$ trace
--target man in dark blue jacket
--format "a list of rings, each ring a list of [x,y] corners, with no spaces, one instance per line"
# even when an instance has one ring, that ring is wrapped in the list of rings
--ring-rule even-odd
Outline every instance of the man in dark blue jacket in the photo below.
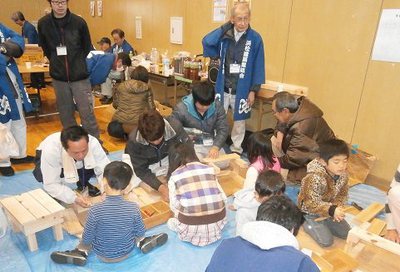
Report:
[[[222,271],[238,272],[240,271],[257,272],[268,271],[291,272],[315,272],[319,270],[311,258],[300,251],[298,242],[295,237],[303,221],[303,217],[301,212],[295,204],[286,196],[273,196],[259,206],[256,221],[247,223],[244,225],[240,236],[233,238],[223,240],[216,250],[206,270],[207,272]]]
[[[29,44],[38,44],[38,34],[35,27],[29,22],[25,20],[25,18],[22,12],[20,11],[16,11],[18,12],[13,13],[11,17],[12,20],[17,24],[22,27],[22,36],[26,39]]]
[[[79,113],[82,125],[91,135],[95,137],[101,142],[98,125],[94,113],[94,103],[91,91],[91,85],[89,79],[89,72],[86,65],[86,57],[93,48],[88,27],[84,19],[70,12],[68,8],[68,0],[48,0],[52,8],[52,13],[41,18],[38,23],[39,37],[39,43],[50,63],[50,73],[55,91],[57,107],[60,114],[60,119],[63,126],[65,128],[77,125],[74,114],[76,107]]]

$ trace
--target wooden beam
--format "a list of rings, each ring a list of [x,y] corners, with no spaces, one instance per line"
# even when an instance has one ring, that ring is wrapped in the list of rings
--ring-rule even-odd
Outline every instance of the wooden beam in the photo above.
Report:
[[[376,216],[380,211],[384,209],[384,205],[376,202],[373,203],[354,217],[353,222],[358,225],[359,225],[365,222],[368,222]]]
[[[212,163],[219,162],[230,160],[239,159],[240,157],[239,155],[235,153],[230,153],[232,154],[227,154],[221,155],[218,157],[214,159],[210,158],[203,158],[201,161],[205,163],[209,163],[214,162]]]
[[[382,231],[384,230],[386,226],[386,222],[382,220],[375,218],[371,221],[371,224],[367,230],[372,233],[376,234],[377,235],[381,235]]]
[[[369,232],[357,226],[355,226],[349,231],[348,236],[346,241],[349,245],[350,249],[356,245],[360,240],[365,243],[384,249],[397,255],[400,255],[400,244],[391,241],[377,235]]]

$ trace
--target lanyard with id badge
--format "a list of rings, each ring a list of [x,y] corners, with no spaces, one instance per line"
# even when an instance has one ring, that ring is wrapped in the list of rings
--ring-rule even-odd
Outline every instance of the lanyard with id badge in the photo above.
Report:
[[[67,54],[67,47],[64,45],[60,44],[60,45],[56,47],[56,50],[57,56],[66,56]]]

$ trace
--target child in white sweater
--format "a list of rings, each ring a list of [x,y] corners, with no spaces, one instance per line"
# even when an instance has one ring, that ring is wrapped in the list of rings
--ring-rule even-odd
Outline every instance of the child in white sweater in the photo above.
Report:
[[[234,206],[237,210],[236,215],[236,235],[240,235],[243,225],[248,222],[255,221],[258,207],[265,201],[274,195],[282,195],[285,190],[285,184],[281,175],[273,170],[266,170],[258,175],[255,185],[254,189],[245,188],[235,193]]]

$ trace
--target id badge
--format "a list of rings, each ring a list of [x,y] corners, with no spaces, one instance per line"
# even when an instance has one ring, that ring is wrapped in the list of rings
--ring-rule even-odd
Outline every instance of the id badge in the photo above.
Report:
[[[230,74],[238,74],[240,71],[240,65],[238,64],[230,64]]]
[[[67,54],[67,50],[66,46],[57,46],[56,48],[57,56],[66,56]]]

